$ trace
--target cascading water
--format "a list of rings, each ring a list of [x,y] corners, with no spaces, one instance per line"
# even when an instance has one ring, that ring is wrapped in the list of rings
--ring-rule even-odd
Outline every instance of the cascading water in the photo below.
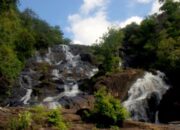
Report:
[[[28,104],[28,100],[29,101],[31,97],[32,89],[27,89],[26,95],[25,96],[21,98],[21,102],[22,100],[24,104]]]
[[[143,78],[141,78],[137,79],[135,83],[133,84],[128,92],[128,98],[127,100],[123,102],[123,104],[131,114],[132,119],[135,120],[150,122],[158,122],[157,116],[158,112],[158,104],[159,104],[162,97],[168,89],[169,87],[164,81],[165,74],[159,71],[158,70],[156,75],[155,75],[149,72],[146,72]]]
[[[25,89],[27,90],[26,94],[21,98],[21,100],[24,104],[28,104],[29,99],[30,100],[32,92],[31,85],[32,87],[32,82],[30,77],[26,76],[24,76],[23,79],[20,79],[20,86],[23,87],[27,87]]]
[[[85,79],[91,78],[96,72],[97,74],[98,69],[89,63],[81,60],[80,54],[76,55],[75,55],[71,52],[71,48],[67,45],[58,45],[51,48],[48,48],[48,52],[44,54],[45,53],[36,52],[36,55],[31,62],[35,63],[33,64],[36,64],[29,68],[26,68],[22,73],[20,77],[20,82],[19,80],[20,88],[26,89],[26,94],[20,98],[20,102],[25,105],[32,103],[40,104],[44,104],[48,106],[50,108],[54,108],[60,105],[59,100],[64,97],[73,97],[81,93],[79,89],[78,88],[78,81]],[[56,86],[56,90],[54,93],[54,91],[50,93],[51,88],[44,88],[40,85],[44,83],[42,79],[43,75],[37,70],[32,68],[35,66],[40,64],[44,64],[44,63],[49,65],[50,67],[49,68],[50,72],[48,73],[49,77],[47,81],[51,81],[52,84]],[[45,89],[44,92],[48,94],[45,95],[44,93],[43,97],[39,97],[35,94],[34,96],[34,90],[37,90],[35,91],[36,93],[41,90],[39,88]],[[46,81],[45,83],[46,86]]]

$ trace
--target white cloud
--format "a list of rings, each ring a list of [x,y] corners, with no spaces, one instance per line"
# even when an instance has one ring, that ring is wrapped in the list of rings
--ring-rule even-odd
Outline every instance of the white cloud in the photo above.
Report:
[[[98,12],[95,16],[91,16],[84,18],[83,18],[79,15],[73,15],[69,17],[69,20],[71,24],[71,32],[73,33],[74,37],[74,41],[80,41],[75,43],[80,43],[88,45],[94,43],[98,38],[102,36],[103,33],[107,32],[107,30],[110,25],[110,24],[106,18],[106,15],[103,13]]]
[[[74,34],[73,35],[74,43],[89,45],[93,43],[106,32],[107,32],[108,28],[111,24],[107,19],[106,12],[106,10],[107,4],[109,0],[84,0],[79,12],[75,14],[69,16],[68,18],[70,25],[69,29],[67,30]]]
[[[81,7],[81,12],[86,14],[90,14],[89,13],[97,8],[104,9],[102,8],[106,7],[106,5],[108,1],[109,0],[84,0],[83,3],[83,5]]]
[[[138,16],[134,16],[132,17],[131,17],[128,19],[122,22],[121,21],[119,25],[122,29],[123,28],[128,25],[132,23],[133,22],[138,23],[136,24],[140,24],[143,19],[143,18]]]
[[[124,27],[132,22],[135,22],[139,24],[142,20],[142,18],[137,16],[132,17],[128,19],[123,22],[117,21],[109,21],[107,15],[106,10],[109,0],[84,0],[84,1],[81,7],[80,8],[79,12],[71,15],[70,14],[68,18],[70,25],[67,29],[67,31],[73,34],[73,39],[74,43],[87,45],[91,45],[92,44],[101,37],[102,37],[102,35],[108,31],[108,28],[113,26],[116,25],[119,27]]]
[[[154,0],[154,2],[153,2],[151,10],[149,14],[160,13],[161,13],[160,8],[162,5],[162,3],[159,3],[159,0]]]

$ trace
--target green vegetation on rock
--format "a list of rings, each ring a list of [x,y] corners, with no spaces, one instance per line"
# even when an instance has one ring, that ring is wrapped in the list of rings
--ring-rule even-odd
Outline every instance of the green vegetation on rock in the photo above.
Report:
[[[48,109],[42,106],[37,106],[35,107],[34,107],[28,111],[23,112],[18,115],[18,117],[13,117],[15,118],[10,119],[9,123],[6,129],[11,130],[27,130],[32,129],[49,128],[53,128],[57,130],[67,130],[68,128],[67,124],[63,119],[62,115],[60,111],[62,110],[58,109]]]
[[[85,120],[96,123],[97,125],[97,127],[103,127],[118,126],[122,126],[123,121],[129,116],[128,112],[126,110],[121,104],[119,100],[114,98],[111,94],[106,91],[105,87],[101,87],[95,94],[95,101],[94,108],[93,110],[89,112],[85,111],[83,116],[82,116],[84,120]]]
[[[10,130],[26,130],[30,129],[30,128],[32,121],[32,116],[30,112],[26,111],[24,112],[19,114],[18,117],[19,118],[12,118],[10,121],[7,129]]]

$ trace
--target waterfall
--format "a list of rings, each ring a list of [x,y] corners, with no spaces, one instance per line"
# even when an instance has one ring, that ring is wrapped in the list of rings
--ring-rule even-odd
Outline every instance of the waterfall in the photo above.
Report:
[[[79,90],[78,83],[80,81],[86,79],[88,79],[95,75],[98,71],[96,67],[89,63],[81,60],[80,53],[80,52],[73,54],[73,50],[77,48],[72,49],[70,46],[66,45],[57,45],[53,47],[49,47],[47,51],[42,53],[43,52],[36,52],[36,54],[34,58],[32,58],[31,62],[33,62],[33,66],[29,68],[27,68],[22,72],[20,76],[19,85],[22,90],[20,92],[24,94],[24,96],[17,100],[22,104],[26,105],[30,103],[32,103],[30,105],[34,103],[37,104],[42,104],[49,107],[49,108],[53,108],[61,106],[60,101],[63,97],[70,98],[77,96],[77,95],[83,93]],[[40,70],[40,71],[36,69],[36,65],[39,66],[43,65],[47,65],[46,72],[46,76],[44,76],[42,72],[44,70]],[[48,83],[50,83],[56,86],[51,90],[50,86],[49,85],[48,87]],[[41,97],[38,97],[38,93],[37,95],[36,92],[41,92],[42,89]],[[45,80],[45,86],[44,88],[43,84]],[[48,74],[48,79],[42,79],[47,77]],[[23,92],[25,88],[26,92]],[[34,90],[36,91],[34,94]]]
[[[80,58],[80,56],[78,55],[74,56],[70,51],[70,50],[69,46],[65,45],[62,45],[62,49],[66,57],[66,59],[68,63],[69,64],[73,67],[77,67],[76,66]]]
[[[21,102],[22,100],[24,104],[28,104],[28,100],[29,101],[31,97],[32,89],[27,89],[27,91],[24,97],[21,98]]]
[[[77,95],[79,93],[78,84],[74,84],[74,86],[73,84],[71,88],[67,86],[65,86],[65,90],[64,95],[69,97],[73,97]]]
[[[31,86],[32,88],[32,82],[30,77],[26,75],[27,76],[21,77],[19,82],[21,87],[26,87],[25,90],[26,88],[26,93],[21,99],[21,100],[23,103],[23,104],[27,105],[29,100],[30,100],[32,92]]]
[[[137,79],[135,83],[133,84],[128,92],[128,98],[127,100],[123,102],[123,104],[127,109],[130,113],[133,120],[137,120],[149,122],[155,122],[155,120],[157,121],[158,119],[155,119],[155,117],[157,113],[157,107],[166,91],[168,90],[169,86],[164,82],[165,74],[159,71],[158,70],[156,75],[155,75],[150,72],[146,72],[143,78],[141,78]]]

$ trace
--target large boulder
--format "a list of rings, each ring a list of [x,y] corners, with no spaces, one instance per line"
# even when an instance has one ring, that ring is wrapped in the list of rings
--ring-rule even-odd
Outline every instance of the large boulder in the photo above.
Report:
[[[180,88],[176,87],[177,88],[172,88],[167,91],[167,92],[163,97],[163,98],[160,103],[159,110],[159,118],[160,122],[165,123],[167,123],[175,121],[180,121],[180,95],[179,91],[180,93]]]
[[[114,97],[122,99],[121,100],[121,101],[125,100],[127,97],[128,91],[130,87],[135,81],[138,78],[142,76],[143,76],[144,72],[143,70],[133,69],[126,69],[128,70],[124,70],[121,72],[116,73],[109,75],[103,76],[98,78],[96,84],[94,86],[94,90],[98,90],[100,86],[106,86],[109,91],[111,92]]]
[[[58,101],[64,108],[69,109],[79,110],[84,109],[92,109],[94,106],[94,97],[93,95],[89,95],[84,93],[81,93],[74,97],[69,97],[65,96]]]

